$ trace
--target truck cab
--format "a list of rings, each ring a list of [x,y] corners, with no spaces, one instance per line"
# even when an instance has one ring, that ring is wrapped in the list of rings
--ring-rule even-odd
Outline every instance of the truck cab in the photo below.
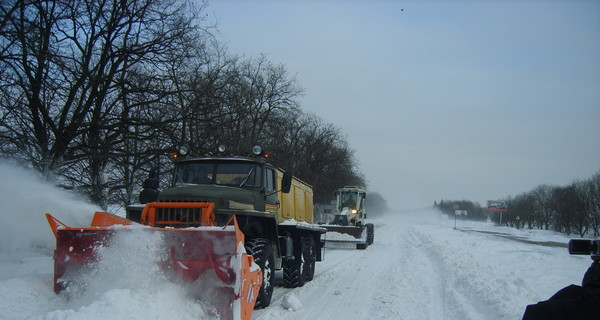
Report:
[[[217,214],[235,210],[245,210],[275,213],[271,208],[278,205],[279,201],[277,195],[280,182],[276,181],[276,168],[266,162],[255,159],[242,157],[204,157],[206,158],[185,159],[176,162],[175,169],[171,186],[159,193],[156,202],[211,202],[215,203]]]
[[[336,206],[335,211],[335,217],[331,224],[335,224],[345,226],[349,225],[356,226],[362,226],[367,216],[365,208],[366,191],[355,186],[346,186],[335,191]]]
[[[214,203],[215,207],[214,213],[217,225],[224,225],[235,215],[241,230],[247,238],[268,238],[276,241],[278,237],[277,231],[278,214],[281,208],[283,194],[288,193],[291,187],[291,176],[276,168],[262,158],[258,158],[231,156],[211,156],[207,157],[180,158],[175,161],[174,173],[169,186],[163,190],[147,192],[146,188],[141,193],[152,194],[155,197],[140,197],[141,205],[134,205],[127,208],[127,218],[136,221],[140,221],[143,204],[150,202],[205,202]],[[192,227],[197,226],[200,220],[200,210],[196,209],[170,208],[162,208],[157,211],[157,220],[164,221],[190,222],[179,227]],[[145,182],[145,186],[155,187],[159,186]]]

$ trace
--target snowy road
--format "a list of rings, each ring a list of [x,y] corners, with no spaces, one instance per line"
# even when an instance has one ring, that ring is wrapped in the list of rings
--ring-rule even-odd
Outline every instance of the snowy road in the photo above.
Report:
[[[341,315],[355,319],[520,319],[526,305],[547,298],[557,290],[571,283],[579,283],[590,261],[587,257],[569,256],[565,248],[567,238],[557,234],[541,232],[537,235],[503,227],[502,238],[491,224],[464,222],[468,227],[453,229],[453,223],[432,212],[422,211],[402,214],[386,215],[386,219],[376,219],[376,243],[365,251],[328,245],[324,261],[317,263],[315,279],[303,287],[294,289],[276,288],[272,304],[269,308],[255,311],[253,318],[258,320],[281,319],[339,319]]]
[[[280,305],[286,295],[294,295],[303,306],[293,313],[283,311],[281,306],[255,312],[255,319],[339,319],[339,314],[347,314],[350,309],[354,319],[397,319],[412,315],[414,319],[442,319],[444,299],[444,282],[438,256],[428,253],[423,246],[421,236],[413,230],[402,227],[376,224],[376,244],[363,251],[356,250],[351,246],[336,245],[327,247],[325,261],[318,263],[315,279],[303,288],[291,289],[277,288],[273,305]]]

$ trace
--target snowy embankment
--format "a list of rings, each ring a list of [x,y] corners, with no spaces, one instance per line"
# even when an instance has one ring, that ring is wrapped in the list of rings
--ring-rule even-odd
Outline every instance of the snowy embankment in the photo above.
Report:
[[[292,289],[276,286],[271,306],[254,312],[253,320],[292,319],[520,319],[526,305],[545,299],[564,286],[579,283],[591,261],[589,257],[569,256],[566,247],[568,237],[553,232],[520,230],[497,227],[491,224],[459,221],[455,230],[453,221],[431,210],[392,212],[371,221],[375,224],[375,243],[366,250],[355,250],[353,245],[327,244],[323,261],[317,263],[315,278],[303,287]],[[0,187],[0,309],[0,319],[207,319],[201,305],[189,298],[184,289],[166,280],[153,265],[152,260],[157,254],[147,238],[139,246],[123,245],[121,250],[108,255],[95,271],[86,291],[80,295],[54,294],[52,288],[54,238],[43,214],[48,211],[69,225],[87,225],[96,208],[48,185],[26,172],[0,164],[0,173],[3,177]],[[278,271],[276,280],[281,283],[281,275]]]

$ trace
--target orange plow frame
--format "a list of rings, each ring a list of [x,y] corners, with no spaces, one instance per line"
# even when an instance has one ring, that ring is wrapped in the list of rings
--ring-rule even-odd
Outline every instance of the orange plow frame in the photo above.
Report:
[[[154,202],[150,203],[147,203],[141,214],[141,223],[145,225],[152,226],[166,225],[173,226],[189,224],[191,222],[175,221],[165,221],[157,219],[156,208],[185,209],[197,208],[201,209],[201,220],[195,222],[201,226],[216,226],[215,218],[213,212],[215,205],[214,203],[202,202],[192,202],[188,203],[182,202]]]
[[[205,271],[212,270],[222,285],[222,290],[228,298],[215,302],[215,308],[222,319],[250,319],[263,278],[260,268],[255,264],[252,256],[247,255],[244,246],[244,234],[240,231],[235,216],[225,227],[214,227],[213,203],[151,203],[146,205],[142,215],[144,224],[154,225],[160,223],[165,225],[165,221],[155,221],[154,210],[159,207],[180,208],[202,208],[202,227],[190,228],[168,228],[142,227],[143,231],[160,232],[164,240],[169,259],[160,264],[165,270],[176,273],[183,280],[194,285],[202,285],[202,282],[195,282]],[[107,212],[96,212],[90,227],[69,227],[51,215],[45,214],[57,241],[54,257],[54,290],[57,294],[66,287],[63,276],[70,265],[87,265],[96,262],[98,258],[95,251],[95,247],[108,245],[111,239],[116,233],[131,230],[133,225],[139,224]]]

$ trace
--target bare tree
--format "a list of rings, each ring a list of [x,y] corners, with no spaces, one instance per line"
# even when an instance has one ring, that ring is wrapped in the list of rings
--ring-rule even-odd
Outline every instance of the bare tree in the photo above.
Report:
[[[541,228],[548,230],[550,227],[556,214],[555,213],[555,207],[553,204],[553,190],[555,187],[547,185],[540,185],[532,190],[532,195],[534,202],[535,217]]]
[[[281,127],[271,127],[273,139],[270,144],[274,151],[273,159],[279,166],[292,170],[294,174],[312,185],[315,191],[314,199],[316,203],[326,203],[330,201],[334,190],[347,185],[354,185],[366,187],[366,183],[358,168],[353,151],[339,129],[332,124],[326,123],[316,115],[303,113],[299,113],[294,117],[290,117],[287,122],[283,122]]]
[[[594,236],[600,236],[600,170],[588,180],[584,182],[585,186],[583,186],[583,196],[586,202],[589,213],[590,221],[590,226],[594,232]]]
[[[571,208],[574,216],[573,219],[574,223],[573,225],[575,230],[580,237],[584,237],[587,233],[590,227],[591,221],[590,209],[586,197],[586,186],[585,182],[577,182],[572,184],[573,192],[573,196],[571,204],[572,206]]]
[[[161,0],[39,1],[18,0],[0,3],[0,104],[0,148],[4,155],[11,154],[50,176],[56,176],[64,187],[80,190],[103,207],[116,202],[126,205],[134,201],[139,182],[153,167],[163,167],[168,161],[167,154],[180,144],[190,144],[193,150],[207,152],[224,142],[232,152],[243,153],[257,142],[274,151],[274,161],[291,170],[315,186],[316,201],[325,200],[333,189],[348,184],[365,185],[351,148],[339,129],[314,116],[302,113],[297,98],[303,93],[295,78],[289,75],[284,66],[271,63],[264,55],[249,60],[231,56],[208,35],[210,27],[200,28],[197,13],[203,10],[204,2],[198,7],[184,0]]]
[[[214,130],[216,139],[222,141],[235,152],[244,152],[250,149],[253,144],[260,143],[264,144],[271,140],[267,129],[273,122],[282,120],[281,115],[299,107],[296,100],[302,92],[295,79],[288,76],[284,66],[271,64],[264,55],[258,58],[246,60],[236,65],[236,73],[230,74],[230,84],[227,88],[219,116],[215,118],[215,123],[219,125],[221,130]]]
[[[137,106],[127,104],[128,91],[136,91],[127,80],[137,74],[144,74],[147,79],[159,81],[165,79],[159,71],[165,60],[197,37],[193,12],[186,2],[163,0],[33,1],[18,0],[10,8],[3,3],[0,36],[0,69],[7,70],[2,75],[2,100],[7,106],[2,128],[4,150],[17,149],[23,151],[27,161],[42,172],[64,174],[67,169],[80,168],[72,175],[90,177],[85,189],[93,201],[103,204],[106,192],[106,179],[115,150],[114,146],[124,142],[123,128],[129,126],[132,107],[142,108],[154,100],[139,101]]]
[[[517,224],[517,228],[522,223],[525,228],[526,225],[528,229],[532,229],[535,227],[538,216],[535,210],[535,199],[533,193],[529,192],[518,195],[514,198],[511,203],[509,208],[510,216],[506,218],[510,221],[514,224]],[[518,215],[519,219],[515,220]]]
[[[557,214],[557,219],[556,228],[560,231],[569,234],[575,231],[581,236],[585,235],[589,227],[589,216],[586,211],[585,203],[583,199],[580,191],[577,185],[574,183],[568,186],[556,188],[554,192],[555,207]]]

